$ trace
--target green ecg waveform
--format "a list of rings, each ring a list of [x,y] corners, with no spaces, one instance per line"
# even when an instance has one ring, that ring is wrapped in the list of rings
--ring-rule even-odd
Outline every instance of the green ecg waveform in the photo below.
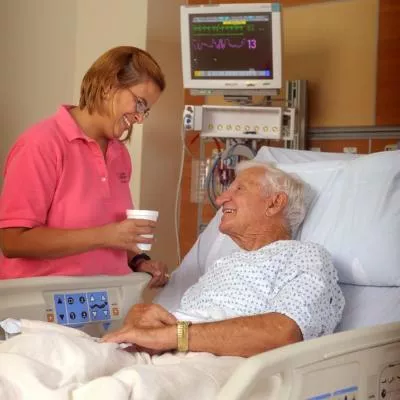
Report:
[[[245,31],[250,32],[254,31],[254,24],[238,25],[234,25],[236,24],[230,25],[215,24],[213,25],[196,25],[192,26],[192,31],[194,34],[215,33],[222,33],[220,34],[229,33],[244,33]]]

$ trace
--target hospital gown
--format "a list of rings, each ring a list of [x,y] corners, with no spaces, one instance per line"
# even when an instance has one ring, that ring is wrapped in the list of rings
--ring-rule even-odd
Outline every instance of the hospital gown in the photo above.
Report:
[[[184,318],[197,322],[208,321],[273,312],[284,314],[294,320],[301,330],[305,340],[333,332],[340,320],[344,306],[344,298],[338,283],[338,274],[332,263],[330,254],[321,246],[314,243],[289,240],[287,241],[278,241],[254,251],[238,251],[217,260],[198,281],[185,292],[181,300],[180,308],[174,313],[178,318]]]

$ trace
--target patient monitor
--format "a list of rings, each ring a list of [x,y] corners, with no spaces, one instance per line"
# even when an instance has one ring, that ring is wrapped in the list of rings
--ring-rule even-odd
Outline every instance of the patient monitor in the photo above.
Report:
[[[184,87],[200,94],[241,94],[246,93],[264,95],[274,94],[282,88],[282,47],[281,8],[278,3],[265,3],[261,4],[221,4],[202,6],[181,6],[181,33],[183,77]]]
[[[8,318],[40,320],[57,323],[62,325],[81,329],[94,336],[100,336],[109,329],[115,329],[121,326],[124,317],[132,305],[141,301],[142,293],[150,278],[148,274],[140,273],[133,273],[128,275],[116,276],[98,276],[76,277],[52,276],[17,279],[0,281],[0,320]]]

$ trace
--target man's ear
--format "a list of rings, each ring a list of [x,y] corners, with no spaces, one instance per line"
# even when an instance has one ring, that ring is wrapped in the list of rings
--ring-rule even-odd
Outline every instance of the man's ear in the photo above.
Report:
[[[284,192],[278,192],[269,197],[268,198],[266,206],[266,215],[270,217],[275,215],[281,212],[287,205],[288,201],[288,197],[286,193]]]

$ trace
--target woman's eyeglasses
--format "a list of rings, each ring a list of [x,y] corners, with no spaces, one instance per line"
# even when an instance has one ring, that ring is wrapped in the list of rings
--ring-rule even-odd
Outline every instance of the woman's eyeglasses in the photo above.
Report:
[[[143,118],[147,118],[149,115],[150,110],[147,106],[147,102],[142,98],[136,95],[128,88],[129,92],[131,93],[134,98],[136,105],[136,109],[135,111],[143,116]]]

